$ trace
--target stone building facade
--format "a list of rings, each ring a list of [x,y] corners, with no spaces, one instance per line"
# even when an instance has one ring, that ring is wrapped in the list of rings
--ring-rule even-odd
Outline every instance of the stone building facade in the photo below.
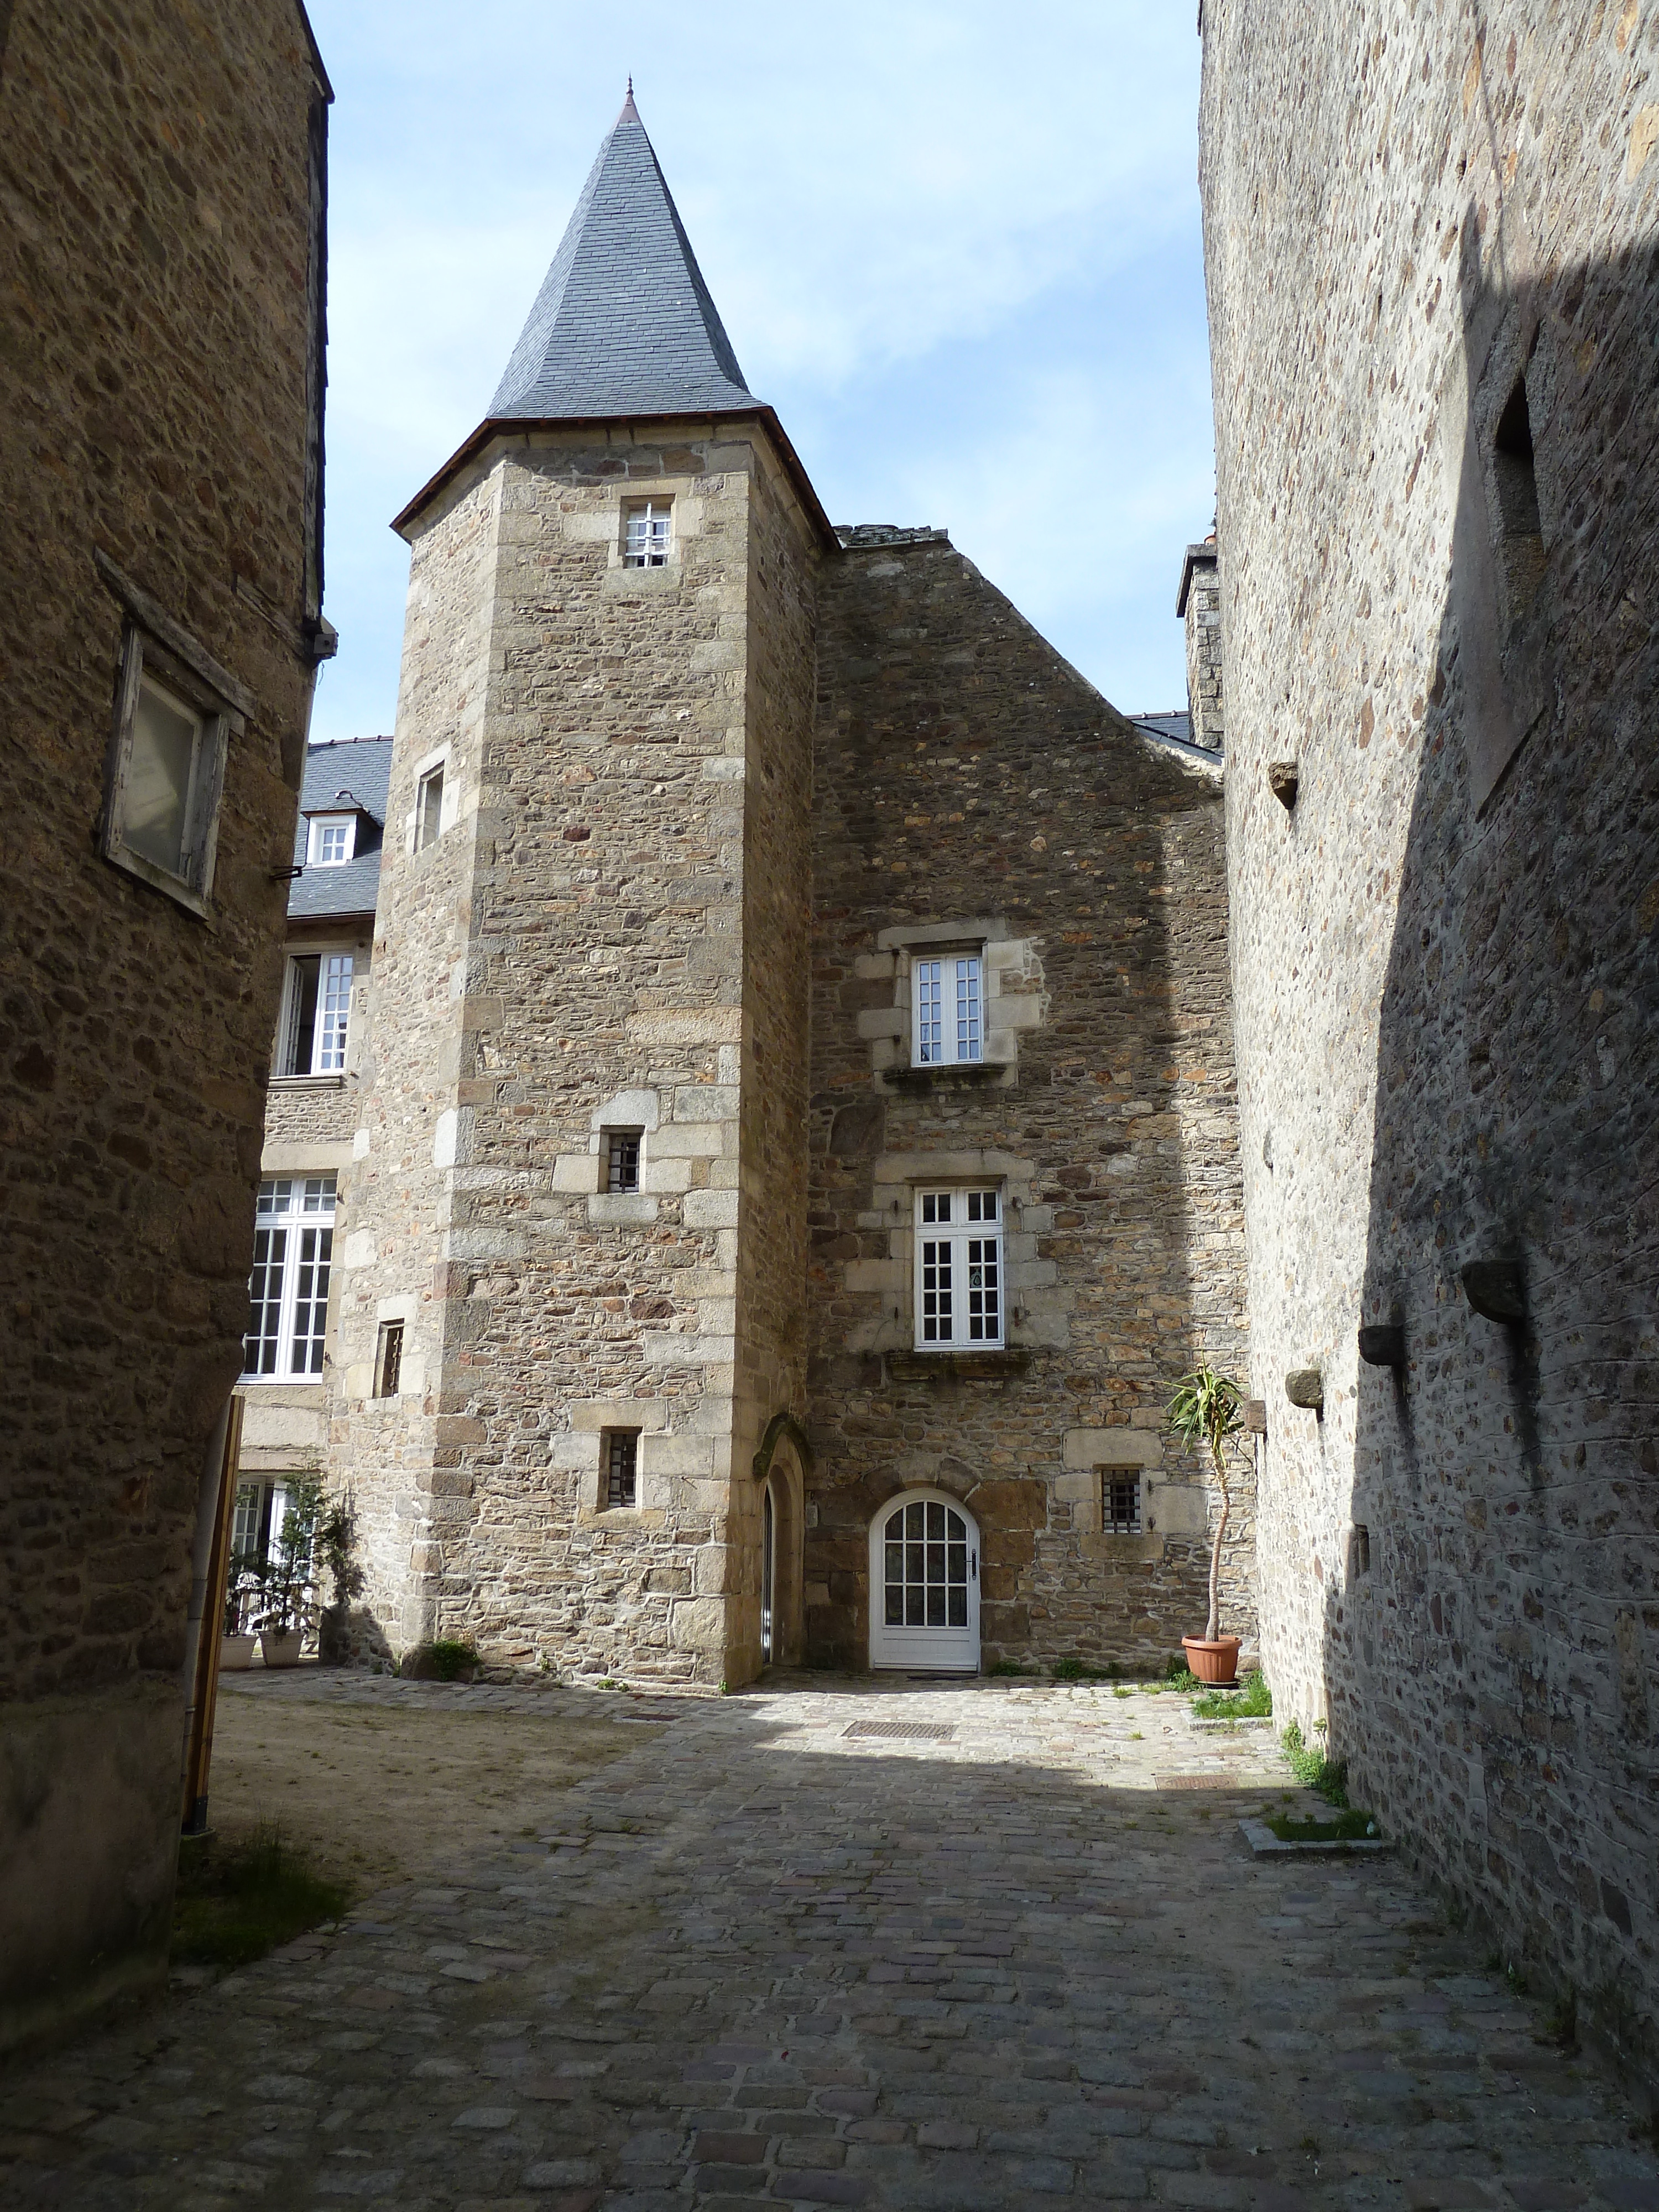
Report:
[[[412,562],[356,1132],[340,1221],[329,1462],[363,1530],[363,1645],[398,1653],[437,1635],[470,1638],[498,1665],[735,1685],[769,1662],[1162,1661],[1201,1620],[1211,1498],[1158,1437],[1168,1386],[1200,1356],[1237,1364],[1244,1327],[1217,763],[1202,749],[1137,732],[1060,659],[937,531],[832,530],[775,416],[747,390],[631,102],[605,145],[487,419],[399,519]],[[1234,1625],[1249,1633],[1251,1505],[1243,1474],[1228,1572]],[[890,1589],[886,1522],[915,1504],[921,1517],[900,1542]]]
[[[0,1033],[8,1371],[0,1504],[0,1837],[8,1940],[0,1948],[0,2049],[41,2037],[164,1974],[180,1818],[185,1673],[198,1532],[214,1518],[225,1406],[239,1363],[268,1043],[279,980],[284,884],[316,661],[331,645],[321,612],[321,434],[326,80],[295,0],[207,0],[190,12],[15,0],[0,10],[0,254],[7,333],[0,363],[0,651],[8,673],[0,714],[0,921],[7,980]]]
[[[1638,3],[1428,11],[1392,0],[1354,11],[1205,0],[1201,162],[1218,453],[1232,943],[1255,1386],[1271,1407],[1257,1521],[1264,1661],[1284,1706],[1328,1723],[1364,1799],[1499,1930],[1505,1954],[1573,1989],[1626,2047],[1654,2063],[1659,1908],[1659,1464],[1655,1452],[1659,921],[1653,336],[1659,313],[1659,14]]]
[[[267,1092],[265,1128],[255,1218],[255,1307],[245,1346],[235,1550],[241,1558],[269,1554],[295,1478],[325,1474],[331,1413],[329,1364],[336,1329],[337,1248],[359,1122],[376,903],[392,740],[380,738],[313,746],[307,751],[291,863],[295,872]]]

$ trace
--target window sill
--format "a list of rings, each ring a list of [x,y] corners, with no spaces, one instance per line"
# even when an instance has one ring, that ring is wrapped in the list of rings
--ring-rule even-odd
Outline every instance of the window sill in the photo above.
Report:
[[[1013,1062],[977,1062],[890,1067],[882,1072],[882,1081],[887,1087],[921,1095],[927,1095],[937,1090],[968,1089],[999,1085],[1013,1074]]]
[[[1025,1347],[1008,1346],[975,1351],[961,1349],[927,1350],[911,1348],[886,1354],[887,1376],[890,1381],[945,1379],[995,1379],[1027,1372],[1032,1364],[1032,1353]]]
[[[274,1076],[269,1079],[268,1088],[270,1092],[292,1093],[337,1091],[344,1087],[346,1078],[343,1073],[313,1075]]]

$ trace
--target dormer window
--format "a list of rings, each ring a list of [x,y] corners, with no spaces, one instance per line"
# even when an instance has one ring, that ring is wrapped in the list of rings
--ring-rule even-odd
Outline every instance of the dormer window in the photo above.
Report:
[[[979,1062],[983,1057],[983,1008],[982,959],[978,953],[962,952],[914,959],[913,967],[913,1065],[921,1066]]]
[[[671,509],[669,501],[647,500],[624,509],[623,566],[633,568],[659,568],[666,565],[670,544]]]
[[[311,819],[307,865],[315,867],[336,866],[347,863],[355,857],[357,819],[355,813],[313,816]]]

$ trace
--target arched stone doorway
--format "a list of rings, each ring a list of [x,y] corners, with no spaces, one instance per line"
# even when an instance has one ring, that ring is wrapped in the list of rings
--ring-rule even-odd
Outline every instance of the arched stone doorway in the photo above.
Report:
[[[761,1452],[757,1455],[754,1471],[760,1490],[759,1666],[799,1665],[805,1655],[804,1558],[805,1477],[809,1458],[803,1433],[791,1416],[779,1415],[769,1424]]]
[[[913,1489],[885,1502],[872,1518],[869,1535],[870,1665],[874,1669],[896,1668],[976,1673],[980,1665],[980,1531],[975,1517],[953,1495],[937,1489]]]

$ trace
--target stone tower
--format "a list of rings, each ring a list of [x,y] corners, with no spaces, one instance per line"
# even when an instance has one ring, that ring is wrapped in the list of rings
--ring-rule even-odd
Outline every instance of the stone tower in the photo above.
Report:
[[[484,1642],[517,1663],[711,1682],[748,1679],[762,1661],[761,1490],[754,1466],[789,1463],[805,1402],[805,1110],[814,568],[835,540],[776,416],[748,391],[630,96],[599,156],[484,422],[397,520],[412,562],[375,946],[374,1007],[339,1310],[333,1479],[356,1496],[373,1614],[392,1647],[443,1635]]]

